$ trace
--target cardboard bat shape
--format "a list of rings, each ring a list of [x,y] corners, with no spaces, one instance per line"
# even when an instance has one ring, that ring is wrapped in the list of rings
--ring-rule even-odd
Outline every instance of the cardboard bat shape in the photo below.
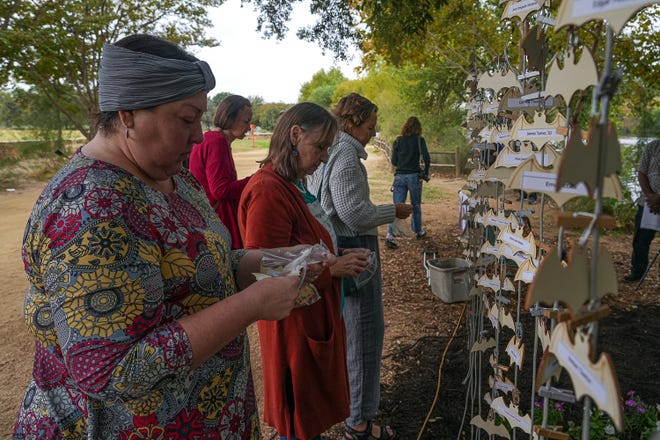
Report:
[[[519,392],[516,388],[514,384],[511,380],[500,375],[494,376],[490,375],[488,379],[488,383],[491,389],[495,389],[500,391],[504,393],[504,394],[508,394],[512,395],[514,392],[519,394]]]
[[[609,24],[614,32],[618,34],[623,28],[626,22],[638,11],[646,6],[657,2],[657,0],[637,0],[613,1],[572,0],[563,0],[558,11],[555,26],[556,30],[568,25],[580,26],[585,23],[592,20],[606,20]]]
[[[500,90],[508,88],[516,88],[522,91],[523,89],[517,78],[517,73],[513,70],[508,70],[504,72],[494,72],[492,75],[486,71],[480,75],[477,86],[480,88],[493,90],[495,93],[499,93]]]
[[[506,348],[506,353],[510,356],[510,361],[509,365],[516,364],[520,370],[522,366],[524,360],[525,346],[521,338],[518,338],[515,334],[510,340]]]
[[[582,182],[587,186],[589,196],[593,198],[593,193],[597,184],[597,165],[599,158],[599,152],[602,134],[598,119],[592,118],[590,122],[587,145],[583,144],[580,130],[572,130],[568,142],[561,157],[556,190],[568,184],[576,185]],[[621,173],[621,150],[614,125],[610,122],[607,127],[607,132],[602,146],[605,156],[605,166],[603,172],[604,177]],[[589,167],[584,164],[591,164]]]
[[[538,162],[537,155],[531,156],[519,165],[510,175],[506,183],[508,189],[519,189],[537,192],[541,192],[553,199],[558,206],[562,206],[568,201],[576,197],[589,195],[586,185],[582,184],[565,186],[558,193],[556,190],[556,183],[561,156],[551,148],[547,150],[553,152],[552,166],[544,167]],[[623,190],[619,178],[615,175],[611,175],[604,178],[603,187],[604,187],[603,196],[623,200]]]
[[[490,208],[485,217],[484,222],[484,226],[494,226],[500,229],[507,227],[513,223],[518,223],[514,215],[505,216],[504,211],[500,211],[498,215]]]
[[[494,338],[485,338],[480,341],[474,342],[470,350],[471,353],[478,352],[482,352],[495,347],[496,343]]]
[[[489,276],[485,274],[478,279],[477,285],[480,286],[491,289],[495,292],[500,291],[500,282],[499,277],[495,276]],[[514,286],[509,278],[505,278],[504,282],[501,288],[501,290],[512,292],[516,290]]]
[[[527,255],[535,258],[537,253],[536,241],[533,232],[529,231],[525,237],[524,234],[524,228],[520,227],[514,230],[510,224],[501,229],[498,236],[498,240],[514,249],[514,253],[521,252]]]
[[[523,252],[506,243],[501,243],[498,248],[497,257],[503,257],[514,262],[520,268],[526,261],[531,256]]]
[[[491,132],[487,142],[492,143],[498,143],[507,144],[510,138],[510,132],[506,126],[496,126]]]
[[[591,271],[585,249],[579,246],[573,246],[567,267],[563,267],[556,248],[552,249],[543,259],[533,281],[528,288],[525,301],[525,307],[530,308],[537,303],[551,305],[556,301],[562,302],[575,315],[583,305],[590,299]],[[596,295],[600,298],[607,294],[618,294],[618,285],[613,261],[609,253],[605,248],[601,247],[597,259],[597,276],[595,289]]]
[[[532,425],[530,416],[527,414],[521,417],[519,408],[514,403],[506,404],[503,397],[496,397],[491,404],[491,408],[501,416],[508,420],[512,428],[516,427],[521,429],[528,434],[531,432],[531,427]]]
[[[536,328],[537,336],[541,345],[542,351],[545,351],[549,347],[550,341],[551,336],[549,330],[546,326],[546,319],[543,317],[536,317]]]
[[[538,269],[537,263],[532,257],[528,257],[519,267],[514,278],[514,281],[521,281],[527,284],[531,283],[535,276]]]
[[[592,345],[592,340],[590,336],[581,332],[573,333],[569,326],[569,321],[559,322],[553,331],[549,348],[544,354],[539,367],[540,372],[545,368],[545,364],[555,359],[568,373],[572,381],[576,398],[580,399],[587,394],[601,410],[609,414],[617,430],[622,432],[623,424],[623,419],[620,388],[611,358],[608,353],[601,353],[596,363],[591,361]],[[538,391],[540,387],[538,380],[536,386]],[[538,379],[543,375],[539,374]]]
[[[505,146],[498,154],[495,161],[485,172],[484,179],[489,180],[496,180],[502,182],[506,185],[512,174],[514,173],[515,169],[532,155],[537,156],[538,161],[552,162],[558,154],[552,149],[543,148],[543,152],[536,151],[534,143],[530,141],[521,141],[519,151],[514,151],[510,145]]]
[[[590,86],[594,86],[598,84],[599,80],[597,68],[592,53],[588,48],[584,48],[579,61],[576,63],[574,58],[577,56],[574,52],[568,52],[564,60],[564,68],[559,67],[559,59],[555,56],[549,71],[544,94],[546,96],[562,95],[566,102],[570,101],[574,93],[579,90],[585,90]]]
[[[488,311],[488,317],[492,323],[493,327],[499,329],[501,323],[501,326],[507,327],[514,331],[515,331],[515,324],[511,313],[504,309],[504,307],[499,306],[494,302]]]
[[[483,430],[490,436],[496,436],[508,439],[510,440],[510,434],[506,428],[503,424],[497,425],[495,424],[494,420],[489,419],[485,420],[479,415],[472,418],[470,423],[478,428]]]
[[[511,128],[510,140],[527,140],[532,141],[538,148],[549,142],[563,142],[564,136],[558,128],[567,126],[565,115],[558,113],[553,121],[546,121],[545,113],[536,111],[534,113],[533,122],[528,122],[526,118],[522,115],[514,122]]]
[[[528,65],[529,70],[536,71],[543,71],[545,68],[545,59],[547,52],[547,45],[545,41],[545,33],[541,25],[536,25],[529,29],[529,30],[521,42],[520,47],[524,50],[527,57]]]

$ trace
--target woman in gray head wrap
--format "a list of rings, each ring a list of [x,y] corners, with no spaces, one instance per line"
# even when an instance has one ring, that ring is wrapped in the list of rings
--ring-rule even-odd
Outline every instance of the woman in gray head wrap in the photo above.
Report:
[[[298,277],[275,277],[254,283],[253,272],[259,272],[261,251],[230,251],[227,231],[209,204],[201,185],[181,166],[194,144],[202,141],[201,118],[207,107],[207,93],[216,84],[208,66],[168,41],[145,35],[135,35],[104,47],[99,76],[100,115],[97,135],[74,154],[70,161],[53,177],[37,202],[26,227],[23,258],[30,285],[24,307],[25,321],[37,340],[33,375],[15,424],[14,438],[82,438],[107,439],[142,437],[180,439],[203,438],[258,438],[259,430],[245,327],[259,319],[279,319],[289,315],[298,293]]]

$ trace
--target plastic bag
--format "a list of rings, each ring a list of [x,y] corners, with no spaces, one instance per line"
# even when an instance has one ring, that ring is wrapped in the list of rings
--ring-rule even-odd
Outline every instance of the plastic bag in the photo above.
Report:
[[[378,260],[375,252],[373,250],[367,258],[367,265],[363,271],[352,279],[355,284],[355,288],[358,289],[362,288],[373,276],[376,272],[378,268]]]
[[[290,252],[290,251],[275,253],[262,249],[263,257],[261,261],[260,273],[254,273],[255,279],[260,280],[268,277],[281,276],[296,276],[300,278],[299,289],[299,294],[296,300],[296,307],[300,307],[313,304],[321,298],[316,288],[311,282],[314,280],[307,277],[307,271],[310,264],[320,263],[328,259],[331,254],[325,243],[321,243],[305,248],[297,252]]]

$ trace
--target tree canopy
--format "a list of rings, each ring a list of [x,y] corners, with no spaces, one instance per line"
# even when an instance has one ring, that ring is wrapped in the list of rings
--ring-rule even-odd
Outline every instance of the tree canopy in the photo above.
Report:
[[[216,45],[216,41],[205,37],[205,32],[211,24],[207,16],[208,7],[221,5],[225,0],[38,0],[32,1],[8,0],[0,3],[0,84],[11,82],[22,85],[41,95],[85,136],[89,138],[93,135],[98,108],[97,85],[97,73],[103,44],[112,42],[124,36],[136,33],[149,33],[162,36],[185,47]]]
[[[461,0],[309,0],[310,12],[319,19],[314,25],[296,30],[298,37],[317,43],[324,50],[329,50],[339,59],[345,59],[352,44],[362,51],[363,69],[379,68],[383,63],[419,69],[418,86],[426,88],[426,95],[415,94],[427,104],[427,111],[439,110],[450,111],[464,91],[464,81],[469,73],[493,70],[504,61],[521,71],[524,55],[519,45],[531,24],[538,23],[535,18],[523,23],[520,18],[502,19],[505,2],[498,0],[483,0],[472,2]],[[660,69],[660,5],[644,7],[614,40],[614,68],[621,67],[624,74],[614,104],[615,111],[621,112],[625,108],[642,119],[659,106],[660,87],[657,73]],[[597,19],[578,27],[568,26],[558,30],[544,24],[549,47],[548,57],[558,54],[563,63],[563,55],[574,48],[588,47],[594,54],[598,65],[604,65],[605,49],[605,24]],[[243,3],[253,3],[260,14],[259,29],[267,36],[283,37],[288,31],[287,25],[293,3],[280,0],[242,0]],[[542,11],[546,16],[555,17],[561,2],[547,2]],[[583,112],[588,112],[590,106],[582,106]],[[584,102],[590,102],[586,96],[581,96]]]

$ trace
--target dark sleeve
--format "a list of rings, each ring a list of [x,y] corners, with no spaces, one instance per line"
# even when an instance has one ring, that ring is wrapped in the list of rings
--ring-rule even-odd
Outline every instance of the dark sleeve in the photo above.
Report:
[[[430,157],[425,140],[422,136],[421,138],[421,151],[423,158],[425,166],[424,167],[424,175],[427,176],[429,175],[430,167]]]
[[[401,138],[397,138],[394,142],[393,144],[391,161],[392,165],[397,166],[398,164],[399,139]]]

